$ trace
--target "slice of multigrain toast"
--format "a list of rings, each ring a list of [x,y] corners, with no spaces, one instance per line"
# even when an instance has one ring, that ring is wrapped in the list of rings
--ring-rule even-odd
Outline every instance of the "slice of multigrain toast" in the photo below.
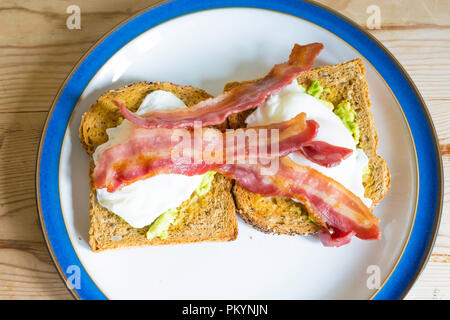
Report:
[[[92,156],[97,146],[109,140],[105,129],[117,126],[123,119],[119,109],[112,101],[116,99],[124,103],[131,111],[136,111],[146,95],[155,90],[163,90],[171,92],[179,98],[189,107],[211,96],[203,90],[188,86],[175,85],[168,82],[157,82],[151,83],[141,82],[116,90],[110,91],[102,95],[98,99],[83,116],[79,130],[80,142],[91,158],[89,171],[90,183],[90,204],[89,208],[90,218],[89,243],[93,251],[99,251],[122,247],[173,244],[206,241],[228,241],[237,239],[238,230],[234,203],[231,193],[231,182],[221,174],[216,174],[209,191],[201,197],[195,195],[181,204],[178,216],[175,223],[169,227],[167,238],[163,240],[159,238],[147,239],[146,234],[148,227],[139,229],[134,228],[122,219],[98,203],[95,191],[92,187],[92,174],[94,167]],[[226,123],[218,128],[225,129]]]
[[[344,100],[348,102],[356,113],[356,120],[360,130],[360,140],[358,146],[368,155],[370,173],[364,176],[365,196],[373,201],[372,209],[374,204],[378,203],[385,195],[390,185],[390,175],[386,162],[377,154],[378,138],[371,109],[371,104],[369,98],[368,86],[365,77],[365,68],[360,58],[347,62],[329,66],[318,67],[298,77],[298,82],[308,89],[313,80],[318,80],[323,87],[329,88],[331,92],[325,98],[335,105]],[[265,197],[248,191],[236,183],[232,190],[235,198],[238,214],[248,223],[263,232],[294,235],[299,234],[304,235],[314,233],[320,227],[310,220],[305,206],[290,199],[275,197]],[[228,119],[228,126],[234,129],[247,126],[244,121],[253,110],[231,115]],[[223,91],[227,91],[242,83],[236,82],[227,83]]]

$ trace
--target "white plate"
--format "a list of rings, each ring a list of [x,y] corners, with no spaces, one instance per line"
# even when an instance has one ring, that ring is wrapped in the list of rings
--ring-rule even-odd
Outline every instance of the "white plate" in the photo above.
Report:
[[[167,21],[143,33],[123,47],[106,62],[92,79],[78,101],[67,128],[61,153],[59,175],[61,209],[70,239],[81,264],[98,287],[108,298],[119,299],[139,298],[154,299],[243,299],[370,298],[378,290],[367,286],[369,276],[379,267],[380,284],[386,280],[401,256],[413,224],[418,191],[417,159],[410,131],[401,108],[386,83],[368,61],[348,44],[330,32],[312,23],[293,16],[268,10],[245,8],[226,8],[197,12]],[[325,248],[313,237],[267,235],[257,231],[239,220],[239,235],[236,241],[224,243],[207,243],[127,249],[93,253],[88,246],[88,159],[79,142],[78,131],[81,117],[103,92],[139,81],[167,81],[202,88],[212,94],[221,93],[226,82],[252,79],[264,76],[273,65],[286,60],[294,43],[323,42],[325,47],[314,66],[333,64],[359,58],[364,60],[379,140],[379,153],[387,162],[392,175],[392,185],[385,199],[374,209],[374,214],[381,219],[382,241],[364,241],[354,238],[350,244],[339,248]]]

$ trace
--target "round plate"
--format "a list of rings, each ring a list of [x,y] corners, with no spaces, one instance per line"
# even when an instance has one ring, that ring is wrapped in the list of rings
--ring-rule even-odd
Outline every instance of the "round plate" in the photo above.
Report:
[[[202,1],[177,0],[144,10],[115,28],[100,40],[78,63],[63,84],[50,110],[43,132],[39,151],[36,178],[37,199],[42,230],[55,265],[75,297],[84,299],[123,298],[176,299],[365,299],[369,298],[394,299],[404,297],[429,257],[438,230],[442,201],[442,166],[436,134],[425,105],[416,88],[402,67],[380,43],[342,16],[316,4],[296,0],[266,1],[262,0]],[[360,57],[364,61],[376,125],[379,136],[379,153],[386,159],[392,175],[392,185],[386,197],[373,211],[381,219],[382,241],[353,240],[349,245],[338,248],[325,248],[314,238],[266,235],[239,221],[239,235],[236,241],[224,243],[208,243],[125,249],[93,253],[88,244],[89,215],[88,158],[77,139],[81,116],[102,93],[138,81],[166,81],[199,87],[214,95],[220,93],[227,82],[261,77],[276,63],[285,61],[294,43],[322,42],[326,47],[316,61],[316,66],[334,64]]]

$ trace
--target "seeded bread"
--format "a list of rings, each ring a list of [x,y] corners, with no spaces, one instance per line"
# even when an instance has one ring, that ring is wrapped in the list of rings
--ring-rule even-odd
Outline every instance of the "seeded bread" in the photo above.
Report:
[[[377,154],[378,138],[371,109],[371,104],[369,98],[368,85],[365,78],[365,68],[360,58],[347,62],[329,66],[318,67],[298,77],[298,82],[306,88],[315,80],[319,81],[323,87],[330,89],[330,93],[326,95],[326,99],[336,105],[343,100],[347,101],[356,113],[356,120],[360,130],[360,140],[358,146],[368,155],[370,173],[364,176],[363,182],[365,189],[365,196],[373,201],[372,207],[384,197],[390,185],[390,175],[386,162]],[[263,232],[294,235],[298,234],[307,235],[315,232],[320,228],[315,223],[308,219],[308,212],[304,206],[290,199],[275,197],[265,197],[248,191],[236,183],[232,190],[235,200],[238,214],[248,223]],[[235,129],[246,126],[245,120],[255,109],[228,116],[228,127]],[[233,82],[226,84],[224,91],[228,91],[244,82]]]
[[[94,167],[92,155],[97,146],[109,140],[105,129],[117,126],[123,119],[119,109],[112,101],[116,99],[124,103],[131,111],[136,111],[146,95],[155,90],[163,90],[171,92],[179,98],[189,107],[211,96],[203,90],[188,86],[181,86],[166,82],[141,82],[116,90],[110,91],[102,95],[83,116],[79,130],[80,141],[87,153],[91,156],[89,173],[90,181],[90,204],[89,208],[90,218],[89,243],[93,251],[99,251],[122,247],[173,244],[206,241],[228,241],[237,239],[238,230],[234,203],[231,193],[232,182],[220,174],[216,174],[209,191],[201,197],[195,195],[181,204],[178,216],[175,223],[169,227],[167,239],[154,238],[147,241],[146,234],[148,228],[135,229],[122,219],[98,203],[95,191],[92,187],[92,174]],[[219,127],[219,129],[226,129],[226,123]]]

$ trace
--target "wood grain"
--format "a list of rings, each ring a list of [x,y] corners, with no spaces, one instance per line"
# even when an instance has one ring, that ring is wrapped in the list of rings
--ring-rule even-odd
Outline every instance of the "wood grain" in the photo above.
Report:
[[[80,0],[76,3],[81,9],[81,30],[70,30],[66,28],[66,8],[74,3],[70,1],[25,1],[3,0],[0,5],[0,224],[0,299],[72,299],[56,271],[47,252],[40,229],[35,205],[34,180],[36,153],[43,124],[50,105],[59,87],[70,70],[91,45],[115,25],[139,10],[155,2],[142,0],[100,0],[94,1]],[[433,253],[425,270],[408,295],[409,299],[450,299],[450,188],[450,97],[448,89],[450,85],[450,2],[428,0],[401,1],[375,0],[323,0],[319,2],[337,10],[366,28],[367,7],[374,4],[379,5],[381,12],[381,30],[368,30],[385,45],[402,64],[415,82],[426,101],[438,133],[443,159],[446,186],[443,213],[440,230]]]

